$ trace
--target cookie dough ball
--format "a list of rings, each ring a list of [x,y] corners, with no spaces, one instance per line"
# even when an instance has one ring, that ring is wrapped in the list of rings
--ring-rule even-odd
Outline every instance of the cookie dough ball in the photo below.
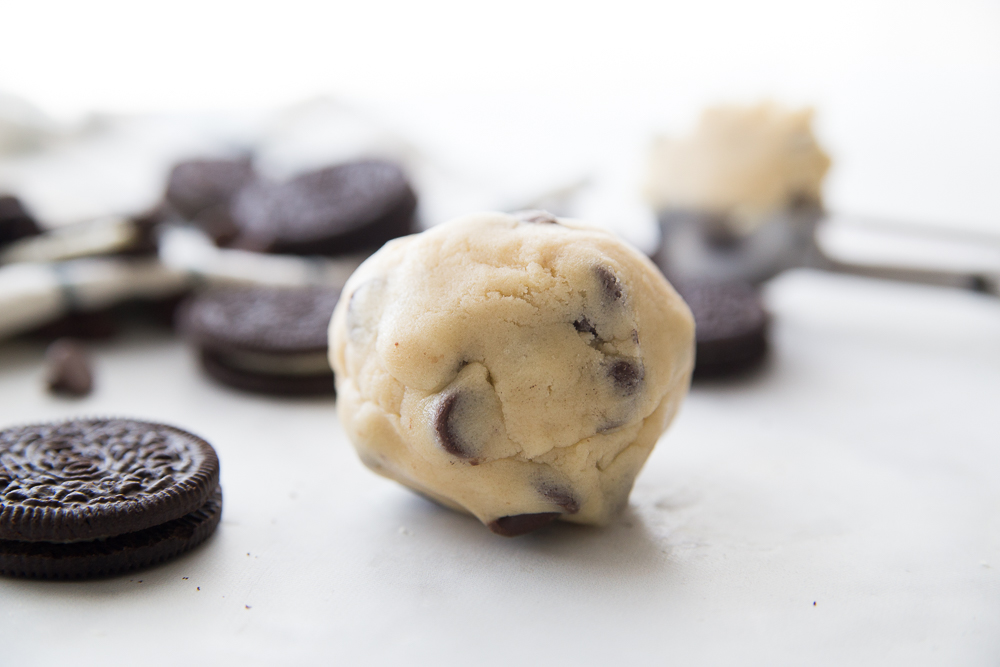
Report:
[[[648,259],[609,233],[538,211],[514,216],[491,212],[462,217],[420,234],[391,241],[361,265],[348,282],[330,324],[330,356],[335,372],[340,420],[366,466],[452,508],[470,512],[499,535],[518,535],[557,519],[601,526],[625,505],[635,477],[687,393],[693,362],[693,320],[687,306]]]
[[[766,103],[754,107],[722,106],[705,110],[694,134],[684,139],[658,138],[651,153],[646,194],[651,205],[659,210],[677,208],[719,215],[732,234],[738,237],[748,235],[760,227],[774,211],[804,204],[822,207],[822,181],[830,165],[830,159],[818,144],[811,127],[813,114],[811,109],[787,110],[774,104]]]

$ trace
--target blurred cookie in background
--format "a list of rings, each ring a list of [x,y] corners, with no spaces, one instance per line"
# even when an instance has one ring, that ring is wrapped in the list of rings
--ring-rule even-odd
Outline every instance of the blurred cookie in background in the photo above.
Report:
[[[249,158],[233,160],[213,159],[190,160],[176,164],[170,172],[164,197],[165,203],[185,219],[192,221],[205,231],[217,244],[224,245],[233,240],[239,231],[230,214],[230,202],[242,188],[256,177]]]
[[[28,212],[20,200],[16,196],[0,194],[0,248],[23,238],[40,235],[42,231],[35,220]]]
[[[183,304],[178,313],[178,328],[198,352],[200,362],[206,373],[219,382],[245,391],[281,395],[318,395],[334,393],[333,374],[327,356],[327,329],[340,293],[340,288],[324,287],[214,287]]]
[[[695,319],[696,354],[693,375],[695,379],[706,378],[730,377],[751,371],[762,364],[768,352],[768,339],[769,319],[756,289],[750,284],[743,282],[716,283],[694,281],[674,282],[676,289],[687,303]]]
[[[396,163],[380,160],[361,160],[304,173],[283,183],[259,179],[248,184],[233,199],[231,212],[239,232],[231,247],[262,252],[331,256],[343,254],[373,252],[389,240],[415,231],[416,196],[403,170]]]

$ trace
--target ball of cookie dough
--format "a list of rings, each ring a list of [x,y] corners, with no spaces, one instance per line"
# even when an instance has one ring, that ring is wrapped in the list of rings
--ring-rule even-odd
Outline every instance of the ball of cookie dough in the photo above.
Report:
[[[519,535],[557,519],[601,526],[625,506],[633,481],[686,394],[694,359],[693,319],[686,305],[648,258],[607,232],[541,212],[518,214],[483,213],[460,218],[419,234],[391,241],[362,264],[347,283],[330,325],[330,355],[336,378],[339,420],[369,468],[445,505],[471,513],[499,535]]]

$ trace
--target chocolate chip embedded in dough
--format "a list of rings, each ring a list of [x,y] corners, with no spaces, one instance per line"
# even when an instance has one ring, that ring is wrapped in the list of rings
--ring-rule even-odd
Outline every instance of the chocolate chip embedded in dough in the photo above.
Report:
[[[519,536],[536,530],[548,524],[560,516],[561,512],[547,512],[543,513],[522,514],[501,517],[489,523],[488,527],[493,533],[507,537]]]
[[[70,339],[63,338],[57,340],[50,345],[46,352],[46,383],[50,392],[75,396],[85,396],[91,392],[93,385],[93,376],[88,356],[84,348],[78,343]]]
[[[612,379],[616,387],[626,396],[630,396],[636,393],[640,388],[644,379],[644,369],[641,363],[630,360],[620,359],[612,363],[608,369],[608,374]]]
[[[558,224],[558,220],[555,216],[548,212],[543,210],[534,209],[532,210],[524,210],[513,213],[514,217],[523,222],[542,224]]]
[[[561,487],[548,483],[540,485],[539,490],[542,495],[564,510],[569,514],[575,514],[579,512],[580,506],[579,501],[567,490]]]
[[[610,269],[600,265],[593,268],[604,294],[609,301],[616,301],[622,298],[623,294],[620,282],[614,272]]]
[[[449,454],[467,460],[473,465],[479,464],[475,457],[475,453],[471,451],[472,447],[469,443],[464,442],[458,432],[456,421],[458,413],[461,409],[462,395],[459,391],[448,395],[440,402],[435,420],[435,428],[440,444]]]
[[[599,338],[596,328],[584,315],[572,323],[577,332],[592,334],[595,338]]]

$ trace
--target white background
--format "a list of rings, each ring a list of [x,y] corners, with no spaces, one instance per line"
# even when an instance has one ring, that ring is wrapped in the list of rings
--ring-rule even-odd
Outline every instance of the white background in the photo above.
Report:
[[[631,168],[654,131],[681,132],[692,124],[703,105],[727,101],[754,102],[767,97],[792,105],[816,105],[819,136],[835,158],[826,193],[833,209],[909,222],[992,229],[1000,227],[1000,51],[1000,3],[995,0],[786,2],[537,2],[273,2],[22,2],[0,1],[0,89],[28,98],[48,112],[64,118],[95,110],[119,112],[280,107],[325,93],[363,102],[411,134],[459,156],[462,163],[502,178],[521,162],[542,163],[564,173],[580,163],[597,170],[614,154],[622,154],[620,172]]]
[[[94,347],[97,390],[81,402],[50,397],[40,389],[42,346],[22,341],[0,345],[0,419],[5,424],[84,414],[124,414],[178,424],[208,438],[219,450],[227,505],[222,528],[204,547],[160,568],[103,581],[74,584],[0,580],[0,663],[41,664],[453,664],[995,665],[1000,654],[1000,422],[1000,308],[991,297],[800,271],[781,276],[765,290],[774,321],[772,358],[762,373],[737,383],[698,384],[640,477],[626,515],[605,531],[565,526],[514,541],[495,537],[472,520],[434,506],[363,470],[337,424],[332,403],[251,397],[207,382],[180,340],[144,331]],[[766,98],[816,106],[818,133],[835,160],[826,191],[832,209],[917,223],[1000,230],[1000,3],[963,2],[399,3],[0,2],[0,89],[26,97],[61,121],[87,114],[277,108],[319,95],[346,96],[457,162],[498,178],[593,169],[634,177],[650,133],[689,128],[703,104]]]

